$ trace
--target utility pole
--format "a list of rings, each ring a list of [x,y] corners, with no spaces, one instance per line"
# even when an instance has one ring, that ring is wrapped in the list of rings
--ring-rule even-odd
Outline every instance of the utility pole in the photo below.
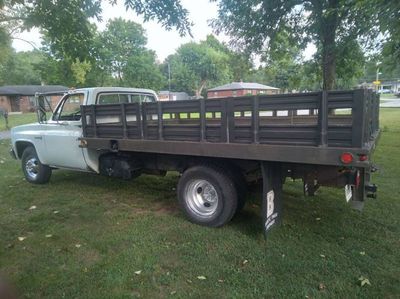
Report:
[[[168,99],[170,102],[171,98],[170,96],[171,88],[171,76],[170,65],[169,61],[167,61],[168,67],[168,83],[169,87],[168,92]]]

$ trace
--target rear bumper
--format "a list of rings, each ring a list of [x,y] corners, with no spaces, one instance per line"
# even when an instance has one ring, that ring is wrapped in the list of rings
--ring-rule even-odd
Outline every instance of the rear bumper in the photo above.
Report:
[[[9,153],[12,158],[17,160],[18,159],[14,150],[15,149],[11,149],[10,148]]]

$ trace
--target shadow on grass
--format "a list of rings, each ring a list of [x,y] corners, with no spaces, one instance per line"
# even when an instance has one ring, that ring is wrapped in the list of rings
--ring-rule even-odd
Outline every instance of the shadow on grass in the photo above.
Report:
[[[119,204],[122,208],[126,207],[133,213],[152,213],[156,215],[168,215],[182,219],[184,215],[180,211],[176,196],[176,187],[179,177],[176,173],[172,172],[164,177],[160,177],[148,175],[143,175],[133,180],[124,180],[117,178],[111,178],[89,173],[78,173],[70,171],[59,170],[54,172],[50,185],[54,188],[76,188],[88,193],[88,200],[95,201],[100,200],[112,204]],[[347,205],[337,203],[338,191],[323,187],[317,196],[311,197],[303,197],[300,184],[289,182],[285,187],[283,194],[284,209],[283,214],[283,225],[298,230],[308,231],[314,234],[325,234],[326,239],[335,238],[347,230],[346,225],[350,218],[354,218],[354,213]],[[262,233],[261,200],[262,185],[258,184],[251,187],[247,199],[245,208],[233,218],[229,226],[253,239],[258,239]],[[328,221],[332,227],[326,227]]]

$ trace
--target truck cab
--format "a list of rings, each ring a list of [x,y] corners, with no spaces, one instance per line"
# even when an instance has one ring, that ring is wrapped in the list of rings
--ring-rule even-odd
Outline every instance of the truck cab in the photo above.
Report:
[[[34,149],[38,159],[31,159],[26,162],[30,165],[25,168],[31,169],[24,174],[31,174],[31,178],[35,178],[35,169],[39,164],[46,165],[52,168],[61,168],[93,172],[99,172],[98,159],[99,152],[79,147],[79,139],[82,135],[81,105],[101,105],[131,103],[156,102],[158,97],[153,90],[144,89],[113,87],[98,87],[96,88],[86,88],[71,90],[62,97],[55,109],[50,119],[36,123],[16,127],[11,129],[12,149],[12,153],[16,158],[21,159],[25,150],[29,147]]]

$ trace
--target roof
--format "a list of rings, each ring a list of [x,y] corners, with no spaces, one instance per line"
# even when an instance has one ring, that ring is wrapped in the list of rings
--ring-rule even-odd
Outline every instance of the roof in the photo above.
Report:
[[[148,89],[137,88],[121,87],[89,87],[85,88],[81,88],[73,90],[70,90],[69,93],[76,93],[88,91],[89,92],[95,93],[108,92],[112,93],[113,92],[117,93],[118,92],[144,93],[151,94],[157,96],[157,95],[154,90]]]
[[[214,91],[233,90],[250,89],[253,90],[277,90],[280,88],[277,88],[257,83],[247,82],[233,82],[228,84],[227,84],[210,89],[207,91]]]
[[[4,86],[0,87],[0,95],[13,95],[28,96],[32,96],[36,93],[63,92],[68,91],[69,88],[61,85],[14,85],[10,86]]]
[[[168,94],[173,95],[189,95],[185,92],[177,92],[171,91],[171,92],[163,90],[161,91],[159,91],[158,94],[161,95],[170,95]]]

